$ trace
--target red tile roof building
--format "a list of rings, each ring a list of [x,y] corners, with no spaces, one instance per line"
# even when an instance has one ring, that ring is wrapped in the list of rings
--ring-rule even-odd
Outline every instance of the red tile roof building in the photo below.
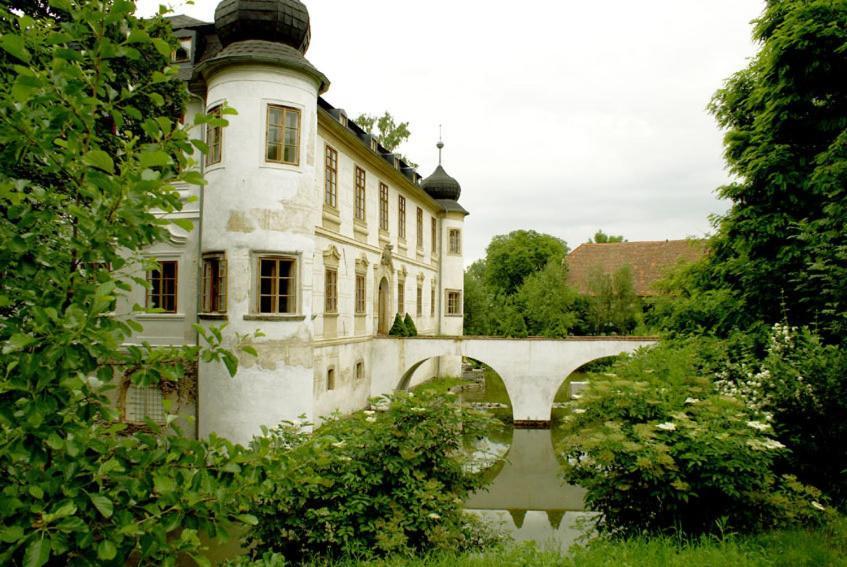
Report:
[[[589,243],[580,245],[570,253],[567,259],[568,265],[568,283],[582,294],[590,294],[590,274],[598,268],[604,273],[610,274],[625,266],[629,266],[633,273],[634,287],[637,295],[643,297],[654,296],[658,294],[654,284],[680,263],[697,261],[706,254],[706,240],[675,240],[608,243]]]

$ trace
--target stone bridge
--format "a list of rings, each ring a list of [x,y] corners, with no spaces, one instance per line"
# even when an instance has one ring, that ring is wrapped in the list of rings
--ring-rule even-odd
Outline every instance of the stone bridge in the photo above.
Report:
[[[530,338],[520,339],[469,337],[421,337],[407,338],[383,337],[374,339],[372,352],[381,370],[378,376],[373,376],[372,395],[384,394],[397,389],[405,389],[412,385],[412,378],[417,368],[433,357],[447,356],[466,357],[485,363],[501,376],[511,401],[514,421],[517,426],[546,426],[550,421],[554,398],[560,386],[571,373],[590,361],[625,353],[632,353],[639,348],[656,344],[657,339],[652,337],[570,337],[562,339]],[[391,381],[392,377],[401,376],[399,383]]]

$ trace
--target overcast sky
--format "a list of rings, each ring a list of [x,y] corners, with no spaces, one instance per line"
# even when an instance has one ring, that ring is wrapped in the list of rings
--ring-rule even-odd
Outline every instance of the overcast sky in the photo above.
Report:
[[[325,98],[351,115],[387,111],[411,124],[412,137],[400,150],[420,165],[419,172],[426,177],[437,163],[438,126],[443,123],[445,169],[462,183],[461,204],[471,212],[466,224],[465,247],[466,263],[480,258],[492,236],[524,227],[556,235],[573,248],[589,239],[598,228],[634,240],[659,240],[701,236],[711,231],[708,215],[725,211],[727,204],[716,199],[714,190],[729,179],[722,160],[722,134],[704,107],[727,76],[743,67],[756,48],[750,38],[750,23],[763,10],[764,0],[608,0],[604,1],[502,0],[304,0],[311,14],[312,42],[306,57],[333,82]],[[211,22],[217,0],[197,0],[192,7],[173,2],[176,11]],[[139,0],[141,14],[151,14],[159,0]]]

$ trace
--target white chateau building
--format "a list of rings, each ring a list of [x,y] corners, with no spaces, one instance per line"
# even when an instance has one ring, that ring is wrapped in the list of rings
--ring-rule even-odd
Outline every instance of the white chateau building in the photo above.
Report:
[[[241,356],[239,374],[231,379],[221,364],[199,363],[196,399],[180,408],[183,413],[197,413],[197,435],[215,433],[240,441],[246,441],[262,427],[302,416],[313,422],[336,410],[347,412],[364,406],[374,391],[371,377],[380,372],[380,361],[371,356],[373,337],[387,334],[396,313],[410,313],[421,335],[462,335],[463,272],[462,233],[466,212],[458,202],[461,186],[440,166],[426,180],[321,97],[329,88],[329,80],[304,57],[311,37],[308,9],[299,0],[224,0],[217,6],[214,24],[178,15],[171,20],[181,46],[176,57],[192,95],[186,118],[190,122],[196,113],[214,113],[226,105],[236,110],[224,128],[208,127],[201,134],[210,150],[201,163],[207,186],[181,188],[188,204],[178,216],[194,221],[191,233],[172,228],[172,240],[146,252],[159,262],[159,269],[147,273],[150,290],[139,289],[133,301],[165,312],[139,316],[146,328],[139,338],[159,345],[196,344],[195,322],[205,326],[227,323],[224,336],[231,347],[237,334],[251,335],[260,329],[266,336],[251,340],[259,357]],[[129,421],[160,411],[159,392],[125,387],[120,402]],[[445,357],[427,362],[415,374],[422,377],[458,373],[459,359]]]

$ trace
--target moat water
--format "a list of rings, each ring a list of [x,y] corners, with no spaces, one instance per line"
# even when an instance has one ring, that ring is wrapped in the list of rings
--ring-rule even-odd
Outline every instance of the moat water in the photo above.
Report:
[[[555,429],[515,429],[507,424],[510,409],[503,407],[490,411],[497,417],[501,418],[503,425],[490,431],[476,446],[476,458],[491,467],[483,472],[490,482],[485,488],[470,496],[464,505],[468,511],[477,515],[517,542],[532,541],[545,549],[553,549],[564,552],[578,540],[590,535],[593,513],[585,510],[585,489],[565,483],[561,477],[561,463],[555,450]],[[486,389],[461,393],[464,402],[480,405],[507,405],[508,401],[495,380],[486,375]],[[554,428],[558,417],[561,411],[554,411]]]

